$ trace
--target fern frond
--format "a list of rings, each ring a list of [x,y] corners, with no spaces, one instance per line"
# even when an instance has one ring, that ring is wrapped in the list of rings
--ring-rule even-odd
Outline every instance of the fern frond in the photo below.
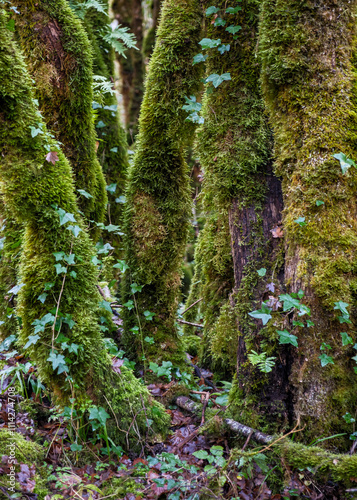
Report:
[[[109,24],[106,27],[99,31],[100,35],[105,42],[112,46],[114,50],[125,57],[125,48],[134,48],[138,50],[136,46],[136,39],[134,34],[130,32],[128,27],[122,27],[120,25],[113,29]]]

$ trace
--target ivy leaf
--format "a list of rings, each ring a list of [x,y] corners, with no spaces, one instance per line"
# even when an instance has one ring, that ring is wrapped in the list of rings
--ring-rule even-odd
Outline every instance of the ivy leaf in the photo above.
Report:
[[[320,200],[316,200],[316,206],[318,207],[325,204],[324,203],[324,202]]]
[[[324,353],[319,356],[319,358],[321,362],[321,366],[323,367],[329,364],[334,364],[333,358]]]
[[[91,262],[95,265],[101,264],[101,260],[98,259],[97,256],[93,256],[91,259]]]
[[[111,224],[110,224],[106,226],[105,225],[105,230],[107,230],[109,232],[119,231],[120,230],[120,226]]]
[[[150,337],[146,336],[144,340],[146,342],[149,344],[153,345],[155,342],[153,337]]]
[[[56,162],[59,161],[58,155],[57,152],[53,151],[50,151],[46,156],[46,160],[54,165],[55,165]]]
[[[237,7],[230,7],[226,9],[226,13],[229,14],[236,14],[239,10],[240,12],[241,8],[240,6],[235,6]]]
[[[217,17],[214,23],[214,26],[217,27],[224,26],[226,23],[226,21],[219,17]]]
[[[279,335],[279,343],[282,344],[291,344],[296,347],[298,347],[297,338],[298,337],[294,335],[289,333],[287,330],[282,330],[284,331],[277,331],[277,332]]]
[[[283,310],[284,312],[289,311],[293,308],[295,307],[298,308],[301,306],[300,301],[292,297],[288,294],[283,294],[279,296],[279,300],[282,302],[283,302]]]
[[[143,313],[145,317],[145,318],[150,321],[152,321],[152,320],[156,313],[151,312],[147,310]]]
[[[65,254],[64,259],[68,264],[69,265],[74,265],[75,263],[75,254],[69,254],[71,255],[66,255]]]
[[[51,289],[55,284],[51,282],[47,282],[49,283],[45,283],[44,290],[47,291]]]
[[[18,283],[18,284],[11,288],[7,293],[15,295],[19,294],[18,293],[24,285],[24,283]]]
[[[106,186],[106,189],[109,193],[114,194],[116,191],[117,185],[116,183],[112,183],[112,184]]]
[[[216,403],[219,405],[224,406],[228,404],[228,394],[224,394],[224,395],[216,397],[215,402]]]
[[[193,455],[194,456],[199,459],[207,459],[209,455],[207,451],[203,450],[199,450],[197,451],[192,453]]]
[[[101,425],[101,426],[105,427],[107,419],[111,417],[110,416],[103,407],[91,407],[89,413],[89,420],[97,420]]]
[[[38,135],[41,134],[43,134],[42,130],[39,128],[33,127],[35,126],[31,126],[29,127],[31,131],[31,137],[34,138]]]
[[[307,327],[311,327],[315,326],[314,322],[308,319],[307,320]]]
[[[70,230],[75,237],[77,238],[79,234],[82,230],[78,225],[71,225],[66,228],[66,229]]]
[[[226,31],[232,34],[236,34],[237,32],[241,30],[241,26],[236,26],[232,25],[228,27],[227,26]]]
[[[77,189],[78,192],[83,196],[88,199],[93,198],[93,196],[89,193],[83,189]]]
[[[199,53],[193,57],[193,65],[197,64],[201,62],[203,62],[207,59],[208,55],[205,55],[201,53]]]
[[[185,96],[185,99],[187,104],[183,105],[181,109],[182,109],[188,112],[195,111],[199,112],[201,110],[202,106],[202,104],[198,102],[197,101],[195,96],[191,95],[190,98],[189,98]]]
[[[63,373],[64,371],[68,371],[68,367],[65,360],[64,356],[61,354],[57,354],[53,351],[51,351],[50,356],[46,360],[52,363],[52,367],[54,371],[57,369],[59,374]]]
[[[72,443],[70,446],[71,451],[75,452],[80,451],[83,449],[83,446],[79,444],[75,443]]]
[[[347,413],[341,417],[348,423],[348,424],[356,422],[355,421],[355,420],[350,413]]]
[[[40,338],[40,336],[36,334],[37,335],[32,335],[28,337],[28,340],[24,347],[25,350],[32,345],[35,345]]]
[[[221,43],[221,40],[219,39],[214,39],[204,38],[198,43],[201,45],[202,49],[207,49],[214,48],[218,47]]]
[[[117,153],[118,151],[118,147],[114,147],[110,149],[110,152]]]
[[[39,302],[40,301],[43,305],[46,299],[48,294],[46,293],[44,293],[42,294],[38,297]]]
[[[66,213],[63,209],[59,208],[58,210],[60,221],[60,226],[61,226],[68,222],[76,222],[76,221],[73,214],[71,213]]]
[[[334,306],[335,304],[334,310],[339,310],[343,314],[349,317],[349,312],[348,314],[347,307],[350,305],[347,303],[342,302],[344,301],[339,301],[334,303]]]
[[[129,265],[123,260],[119,260],[114,266],[113,264],[113,268],[116,268],[120,269],[121,273],[123,273],[123,274],[129,269]]]
[[[126,197],[122,195],[123,196],[120,196],[117,198],[115,200],[116,203],[122,203],[122,204],[126,203]]]
[[[221,75],[215,74],[213,74],[209,75],[206,79],[206,83],[211,82],[216,89],[223,81],[231,80],[231,76],[230,73],[225,73]]]
[[[112,313],[112,308],[111,310],[110,302],[106,301],[107,300],[103,300],[99,303],[99,307],[104,309],[109,312]]]
[[[356,163],[351,159],[347,157],[344,153],[341,152],[332,156],[336,159],[339,160],[341,168],[343,175],[347,172],[350,167],[353,166],[357,168]]]
[[[53,255],[55,256],[56,262],[57,262],[63,259],[63,258],[65,254],[64,252],[54,252]]]
[[[304,327],[304,323],[300,321],[295,321],[294,319],[293,323],[293,327],[294,326]]]
[[[350,345],[348,344],[353,344],[353,340],[352,339],[347,333],[348,332],[341,332],[342,341],[342,345],[345,346]]]
[[[66,273],[67,271],[66,267],[64,267],[59,263],[57,264],[54,265],[54,266],[56,270],[57,274],[58,275],[62,273]]]
[[[295,222],[301,226],[302,227],[306,226],[308,224],[305,221],[305,217],[300,217],[297,219],[293,221]]]
[[[256,310],[249,313],[248,314],[252,317],[256,319],[261,319],[263,324],[265,326],[272,317],[270,313],[271,311],[271,309],[266,306],[262,305],[262,307],[260,310]]]
[[[230,49],[230,44],[225,44],[227,45],[222,44],[218,47],[218,51],[222,54],[225,52],[228,52]]]
[[[76,278],[77,277],[77,273],[75,271],[71,271],[69,274],[71,277]]]
[[[264,268],[260,268],[262,269],[257,270],[258,275],[262,277],[264,277],[266,274],[266,269]]]
[[[98,254],[108,254],[110,250],[114,249],[114,247],[109,244],[111,243],[107,243],[103,245],[101,249],[100,247],[97,251]]]
[[[137,292],[141,292],[143,287],[144,286],[141,286],[136,283],[132,283],[131,286],[131,290],[134,295]]]
[[[211,6],[207,8],[205,13],[207,17],[218,12],[219,10],[220,9],[214,6]]]
[[[134,307],[134,302],[132,300],[128,300],[127,302],[123,304],[129,311],[133,309]]]

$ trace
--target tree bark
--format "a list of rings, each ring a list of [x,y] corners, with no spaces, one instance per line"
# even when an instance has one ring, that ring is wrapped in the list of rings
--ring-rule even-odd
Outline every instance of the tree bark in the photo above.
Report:
[[[86,197],[78,194],[79,207],[88,219],[97,222],[103,222],[105,215],[107,199],[105,187],[105,181],[101,167],[96,157],[96,137],[92,117],[92,103],[93,99],[92,82],[92,58],[90,45],[81,23],[64,0],[38,1],[35,7],[32,1],[13,2],[21,13],[16,19],[16,26],[22,48],[24,52],[29,70],[36,83],[36,97],[39,102],[39,107],[48,127],[62,144],[64,152],[71,164],[75,178],[76,188],[86,190],[92,197]],[[92,234],[100,235],[94,224]]]
[[[295,329],[299,348],[294,348],[290,381],[294,396],[294,418],[306,423],[308,432],[314,435],[348,432],[348,426],[341,417],[347,412],[354,413],[357,395],[356,375],[352,372],[355,365],[351,358],[355,352],[351,346],[343,346],[341,332],[345,332],[355,340],[356,274],[355,250],[357,241],[356,196],[357,176],[353,166],[344,176],[339,163],[332,155],[342,152],[351,158],[357,160],[356,52],[356,3],[345,0],[318,2],[306,2],[266,0],[262,4],[261,27],[259,49],[263,64],[263,90],[275,136],[275,171],[283,178],[285,248],[286,252],[285,281],[290,292],[305,291],[304,301],[311,309],[311,318],[316,326]],[[346,303],[352,322],[339,324],[343,314],[334,308],[339,301]],[[327,353],[334,361],[323,368],[320,356]]]
[[[122,91],[125,114],[125,122],[128,133],[128,137],[129,143],[134,142],[137,131],[140,108],[143,96],[144,86],[144,74],[145,70],[144,66],[142,50],[143,42],[143,16],[141,0],[132,0],[129,2],[125,0],[114,0],[112,6],[115,17],[121,25],[128,27],[135,35],[138,50],[130,49],[125,52],[126,58],[122,57],[119,59],[122,84]]]
[[[184,97],[196,92],[199,86],[199,69],[192,67],[192,59],[195,53],[201,32],[201,9],[198,1],[167,0],[164,5],[156,44],[150,63],[140,120],[140,129],[134,161],[129,177],[125,230],[126,234],[126,260],[131,269],[125,273],[123,304],[130,300],[135,301],[137,307],[125,313],[125,333],[123,338],[127,350],[155,362],[169,360],[175,365],[184,365],[184,356],[175,324],[179,293],[181,265],[186,243],[190,208],[189,173],[184,158],[185,146],[194,127],[185,121],[187,114],[181,109],[185,102]],[[133,294],[131,290],[132,282],[143,286],[142,291]],[[156,315],[149,322],[144,315],[145,310]],[[145,337],[153,338],[154,344],[145,343]],[[136,336],[129,330],[134,327],[140,330]]]
[[[0,22],[0,153],[1,157],[0,174],[5,206],[25,229],[20,270],[22,282],[17,310],[22,322],[19,338],[20,344],[24,345],[31,341],[26,350],[37,367],[40,378],[52,391],[58,404],[72,406],[71,398],[75,398],[74,407],[79,409],[85,403],[103,406],[111,415],[113,410],[120,429],[113,425],[114,418],[109,425],[111,434],[124,446],[137,443],[137,437],[132,424],[134,418],[143,436],[147,431],[147,417],[153,421],[152,430],[165,431],[168,419],[161,406],[151,400],[149,393],[127,368],[123,367],[120,374],[114,372],[97,321],[98,311],[105,315],[96,287],[97,279],[97,269],[90,259],[95,253],[76,202],[71,167],[57,143],[48,132],[37,107],[30,77],[24,64],[24,60],[7,27],[7,17],[1,11]],[[67,337],[69,344],[77,344],[77,351],[69,352],[59,337],[60,332]],[[46,159],[48,146],[59,158],[53,163]],[[34,124],[44,131],[35,137],[31,137],[31,128]],[[76,237],[68,228],[74,223],[80,231]],[[62,362],[57,366],[50,361],[50,357]],[[59,369],[67,357],[67,368]],[[34,326],[42,325],[35,334]],[[158,413],[152,412],[153,406],[158,408]],[[61,264],[62,269],[56,268],[56,262]],[[43,297],[49,285],[50,291]]]

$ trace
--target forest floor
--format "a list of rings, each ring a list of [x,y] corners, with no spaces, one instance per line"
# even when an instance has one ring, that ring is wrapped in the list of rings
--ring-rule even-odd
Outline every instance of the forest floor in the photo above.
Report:
[[[16,431],[29,440],[39,443],[43,449],[43,459],[34,462],[33,457],[27,457],[26,463],[17,462],[20,470],[16,474],[16,495],[8,491],[7,482],[10,471],[9,456],[4,454],[4,443],[2,443],[0,470],[0,499],[15,498],[30,500],[70,499],[89,500],[122,498],[126,500],[151,499],[186,500],[216,499],[225,498],[233,500],[267,499],[282,500],[297,498],[316,500],[324,499],[333,500],[347,498],[335,483],[322,485],[314,480],[314,471],[291,471],[287,465],[272,461],[268,453],[256,455],[254,460],[232,458],[231,447],[259,450],[256,445],[243,439],[232,441],[231,437],[223,432],[210,434],[198,432],[204,421],[210,418],[205,411],[199,416],[183,411],[174,404],[168,404],[164,397],[171,391],[174,381],[152,384],[148,387],[154,397],[166,403],[167,411],[171,417],[171,432],[163,443],[143,442],[141,451],[135,454],[118,450],[117,454],[106,455],[105,443],[101,440],[86,442],[79,452],[74,451],[69,420],[59,416],[44,393],[41,398],[32,392],[29,380],[36,375],[32,367],[28,369],[28,358],[11,354],[0,356],[3,372],[8,366],[8,375],[1,378],[3,392],[0,396],[0,430],[8,428],[8,390],[14,379],[19,393],[16,397]],[[214,399],[225,396],[224,390],[213,386],[211,373],[207,371],[194,381],[198,390],[191,392],[190,397],[203,400],[203,408],[217,409],[219,415],[224,415],[225,406],[217,404]],[[10,368],[20,366],[21,370],[17,369],[11,372]],[[22,369],[22,376],[17,375]]]

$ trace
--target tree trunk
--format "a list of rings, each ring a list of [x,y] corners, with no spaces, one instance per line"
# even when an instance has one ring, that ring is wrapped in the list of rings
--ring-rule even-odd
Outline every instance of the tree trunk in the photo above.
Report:
[[[0,174],[5,206],[25,228],[20,271],[22,282],[17,313],[22,319],[19,341],[23,345],[28,344],[27,351],[36,365],[41,379],[52,391],[59,404],[70,406],[70,398],[75,397],[74,408],[93,403],[102,406],[112,415],[113,410],[121,430],[112,425],[111,432],[125,446],[127,437],[133,445],[137,440],[137,435],[133,428],[133,418],[144,436],[147,431],[147,417],[153,421],[152,427],[154,431],[165,429],[168,420],[162,406],[152,401],[148,392],[126,367],[122,367],[120,374],[114,372],[101,335],[97,320],[98,311],[105,315],[96,287],[97,271],[91,259],[95,252],[77,207],[71,168],[59,146],[47,130],[35,102],[31,81],[18,48],[12,40],[10,31],[6,28],[8,17],[3,14],[0,18],[0,145],[1,157]],[[53,163],[47,160],[48,149],[59,157]],[[44,131],[35,137],[30,136],[33,125]],[[71,352],[67,349],[70,344],[78,347]],[[77,237],[73,226],[79,230]],[[158,413],[153,412],[153,407],[157,407]]]
[[[150,63],[140,120],[140,130],[133,167],[130,172],[127,194],[126,228],[126,258],[131,270],[125,274],[124,303],[130,300],[135,301],[135,308],[125,313],[125,331],[124,340],[126,348],[151,361],[171,360],[174,365],[183,365],[184,356],[175,324],[179,293],[181,265],[187,238],[188,223],[191,211],[188,169],[184,159],[185,144],[193,131],[193,125],[185,121],[187,114],[181,109],[185,102],[184,97],[196,92],[199,86],[199,69],[191,64],[201,33],[201,9],[198,0],[167,0],[164,5],[155,48]],[[143,290],[132,295],[132,282],[143,286]],[[149,322],[144,315],[145,311],[156,314]],[[134,327],[140,331],[136,336],[129,330]],[[153,345],[144,341],[146,337],[153,340]]]
[[[284,231],[286,254],[285,279],[289,292],[298,292],[300,288],[305,294],[303,301],[311,308],[311,318],[315,325],[308,328],[295,327],[294,333],[298,336],[298,348],[292,348],[293,355],[290,382],[294,395],[294,418],[307,424],[309,432],[314,435],[337,433],[348,429],[341,416],[348,412],[354,414],[357,395],[357,381],[353,370],[355,363],[350,359],[355,352],[350,345],[343,346],[341,332],[355,340],[354,330],[357,280],[355,251],[357,240],[356,173],[353,167],[343,175],[340,164],[332,155],[342,152],[356,160],[357,154],[356,53],[356,1],[337,0],[322,2],[306,2],[265,0],[263,4],[259,49],[263,64],[263,89],[275,135],[275,170],[283,178],[284,214]],[[343,301],[353,322],[348,324],[348,314],[336,310]],[[330,356],[333,363],[322,366],[324,356]],[[287,323],[293,319],[291,313]]]
[[[30,1],[13,2],[21,13],[16,19],[16,26],[29,71],[36,83],[36,97],[39,102],[39,107],[49,129],[62,144],[64,152],[71,164],[75,179],[76,188],[86,190],[92,197],[88,197],[78,194],[79,207],[88,219],[99,223],[104,220],[107,200],[103,173],[96,156],[96,138],[92,116],[92,58],[90,45],[81,23],[64,0],[44,0],[34,3]],[[99,232],[94,224],[92,235]]]
[[[164,0],[152,0],[151,5],[151,19],[152,23],[145,36],[143,42],[143,55],[148,61],[151,56],[154,49],[157,29],[159,22],[159,18],[163,1]]]
[[[132,0],[129,2],[126,0],[114,0],[112,6],[115,17],[121,25],[128,27],[135,35],[138,50],[130,49],[125,52],[126,58],[120,56],[120,71],[122,83],[122,91],[125,114],[125,122],[128,133],[129,144],[134,142],[137,131],[140,108],[143,96],[144,86],[143,87],[144,77],[144,66],[142,50],[143,42],[143,16],[141,0]]]

